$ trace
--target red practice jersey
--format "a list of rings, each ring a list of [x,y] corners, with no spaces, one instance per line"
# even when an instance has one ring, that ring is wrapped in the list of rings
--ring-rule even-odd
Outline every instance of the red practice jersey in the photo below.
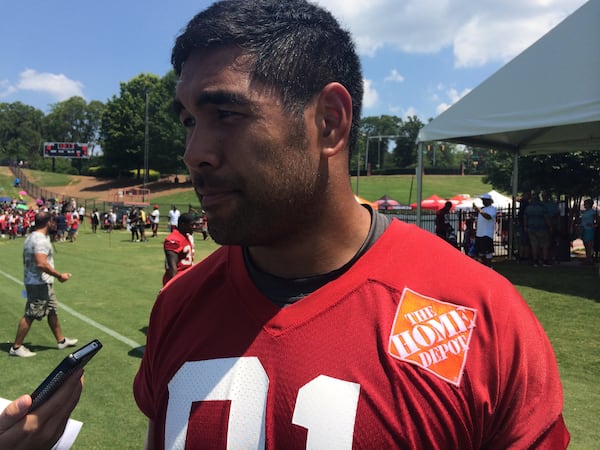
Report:
[[[562,419],[562,390],[554,355],[544,331],[514,287],[497,273],[465,256],[434,235],[394,220],[380,239],[344,275],[292,305],[281,310],[263,296],[249,279],[240,247],[224,247],[171,282],[159,295],[150,318],[146,350],[134,384],[134,395],[141,410],[154,422],[154,448],[379,449],[452,449],[566,448],[569,436]]]
[[[166,237],[163,246],[165,252],[170,251],[176,253],[178,258],[177,265],[177,274],[188,269],[192,266],[194,259],[194,243],[188,236],[184,236],[180,231],[174,230]],[[163,277],[163,286],[171,279],[167,264],[165,260],[165,273]]]

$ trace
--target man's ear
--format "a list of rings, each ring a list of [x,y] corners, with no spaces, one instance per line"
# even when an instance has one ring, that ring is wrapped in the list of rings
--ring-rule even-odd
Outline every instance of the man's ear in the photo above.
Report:
[[[319,141],[323,150],[330,156],[346,148],[347,148],[352,120],[352,100],[350,95],[344,86],[335,82],[326,85],[321,91],[318,98],[316,121]]]

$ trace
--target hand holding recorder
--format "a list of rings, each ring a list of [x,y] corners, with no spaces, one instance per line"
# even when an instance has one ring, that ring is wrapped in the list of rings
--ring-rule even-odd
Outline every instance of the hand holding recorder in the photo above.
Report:
[[[70,415],[79,401],[83,385],[83,367],[100,349],[102,345],[99,341],[95,340],[67,356],[50,374],[31,395],[23,395],[8,405],[4,411],[0,413],[0,448],[22,449],[41,448],[50,448],[58,441],[64,430]]]

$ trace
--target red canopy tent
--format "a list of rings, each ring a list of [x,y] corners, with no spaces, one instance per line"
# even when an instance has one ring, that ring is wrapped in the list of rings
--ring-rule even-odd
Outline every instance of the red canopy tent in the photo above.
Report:
[[[355,195],[355,198],[358,203],[362,204],[366,204],[370,205],[373,209],[378,209],[378,205],[376,202],[372,202],[361,197],[357,195]]]
[[[438,210],[443,208],[447,200],[440,197],[435,194],[421,201],[421,209]],[[410,205],[415,210],[418,204],[414,203]]]
[[[399,202],[393,199],[386,194],[379,199],[374,202],[377,205],[378,209],[388,210],[389,209],[394,209],[393,207],[395,206],[399,206],[400,204]]]

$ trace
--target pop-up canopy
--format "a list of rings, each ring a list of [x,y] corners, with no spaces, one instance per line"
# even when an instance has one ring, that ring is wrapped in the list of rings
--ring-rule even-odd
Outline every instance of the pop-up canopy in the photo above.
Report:
[[[422,199],[423,150],[425,141],[445,141],[511,152],[514,156],[513,183],[513,198],[517,196],[518,156],[525,155],[594,150],[600,150],[600,0],[590,0],[570,16],[447,110],[421,129],[418,137],[419,147],[419,160],[417,172],[417,204]],[[417,223],[420,224],[420,208],[417,212]]]
[[[539,40],[511,61],[454,105],[421,129],[418,138],[419,142],[432,141],[446,141],[510,151],[523,155],[600,149],[600,0],[590,0]]]

